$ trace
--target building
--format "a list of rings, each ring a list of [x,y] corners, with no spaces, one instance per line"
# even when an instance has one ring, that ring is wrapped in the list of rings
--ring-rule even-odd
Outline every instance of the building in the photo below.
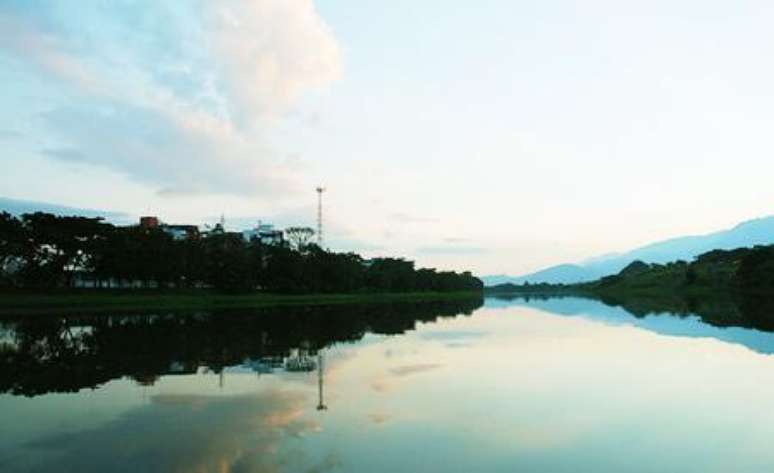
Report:
[[[195,239],[199,238],[200,234],[198,227],[194,225],[161,225],[161,229],[165,232],[170,235],[176,240]]]
[[[139,220],[139,227],[146,229],[154,229],[159,227],[160,221],[158,217],[154,216],[142,216]]]
[[[363,267],[368,268],[370,268],[374,264],[377,259],[378,258],[371,258],[369,259],[363,259],[361,263]]]
[[[139,227],[147,230],[160,229],[171,236],[176,240],[195,239],[200,237],[200,232],[198,227],[194,225],[171,225],[162,223],[157,216],[142,216],[139,220]]]
[[[289,372],[309,372],[316,369],[317,365],[309,350],[300,348],[295,348],[290,350],[290,354],[284,361],[284,369]]]
[[[242,236],[244,240],[249,242],[258,240],[262,245],[271,245],[278,246],[284,244],[284,233],[280,230],[275,229],[273,225],[269,224],[263,224],[259,222],[255,228],[243,231]]]

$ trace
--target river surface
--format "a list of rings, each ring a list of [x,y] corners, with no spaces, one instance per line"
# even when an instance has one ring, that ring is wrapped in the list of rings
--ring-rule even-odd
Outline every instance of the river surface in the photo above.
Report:
[[[586,299],[489,299],[483,301],[264,310],[252,313],[111,315],[16,318],[1,321],[0,471],[7,472],[477,472],[774,472],[774,334],[759,329],[713,325],[694,315],[653,314],[636,317],[621,308]]]

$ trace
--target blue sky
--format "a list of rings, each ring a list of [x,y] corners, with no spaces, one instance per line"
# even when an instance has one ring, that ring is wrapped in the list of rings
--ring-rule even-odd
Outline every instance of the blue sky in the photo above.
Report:
[[[772,212],[774,70],[772,66],[774,6],[762,1],[585,1],[357,1],[256,0],[192,1],[5,1],[0,4],[0,87],[1,196],[132,214],[154,213],[168,221],[207,222],[223,213],[234,226],[259,218],[283,224],[314,224],[315,185],[326,184],[327,241],[336,249],[410,256],[423,265],[472,269],[479,273],[518,273],[683,234],[708,232]]]

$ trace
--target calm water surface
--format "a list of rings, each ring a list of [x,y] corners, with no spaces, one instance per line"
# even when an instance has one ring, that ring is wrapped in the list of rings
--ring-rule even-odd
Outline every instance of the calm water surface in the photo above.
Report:
[[[774,334],[750,328],[713,326],[692,315],[651,315],[636,318],[622,309],[589,300],[568,298],[547,300],[491,299],[482,302],[287,309],[258,313],[80,317],[8,319],[1,324],[2,379],[0,401],[0,472],[15,472],[451,472],[634,472],[774,472]]]

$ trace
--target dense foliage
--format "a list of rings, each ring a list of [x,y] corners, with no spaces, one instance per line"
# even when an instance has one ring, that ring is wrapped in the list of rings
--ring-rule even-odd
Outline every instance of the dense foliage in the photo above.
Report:
[[[774,293],[774,245],[730,250],[713,250],[698,256],[693,262],[679,261],[662,264],[650,264],[640,261],[633,262],[617,274],[601,278],[596,281],[571,285],[535,284],[514,285],[508,284],[487,288],[489,292],[497,293],[516,292],[545,293],[589,291],[599,293],[626,292],[700,292],[737,291],[757,293]]]
[[[355,253],[333,253],[309,243],[310,235],[298,229],[294,230],[290,244],[262,244],[259,240],[245,241],[239,233],[213,232],[201,237],[176,239],[160,228],[122,227],[109,224],[98,218],[62,217],[44,213],[25,214],[18,218],[4,212],[0,214],[0,286],[43,288],[82,286],[105,287],[151,287],[155,288],[210,287],[228,291],[245,291],[260,290],[283,293],[450,291],[482,290],[482,282],[469,273],[443,272],[430,269],[416,269],[413,262],[394,258],[365,259]]]
[[[414,329],[417,322],[429,323],[439,318],[469,315],[484,303],[480,296],[467,299],[370,305],[284,307],[188,314],[180,313],[147,313],[80,315],[75,311],[57,316],[35,317],[25,316],[0,318],[0,333],[5,335],[0,341],[0,393],[33,396],[54,392],[75,392],[84,388],[93,388],[113,379],[130,377],[142,384],[152,384],[155,379],[166,374],[196,373],[202,365],[219,374],[227,366],[244,365],[246,361],[280,361],[300,349],[312,354],[332,344],[358,341],[367,333],[395,335]]]
[[[753,248],[742,248],[731,250],[714,250],[700,255],[692,262],[678,261],[665,264],[647,264],[640,261],[634,262],[616,275],[606,277],[587,286],[594,289],[606,291],[615,290],[684,290],[701,291],[738,290],[752,292],[774,292],[774,246],[757,246]]]

